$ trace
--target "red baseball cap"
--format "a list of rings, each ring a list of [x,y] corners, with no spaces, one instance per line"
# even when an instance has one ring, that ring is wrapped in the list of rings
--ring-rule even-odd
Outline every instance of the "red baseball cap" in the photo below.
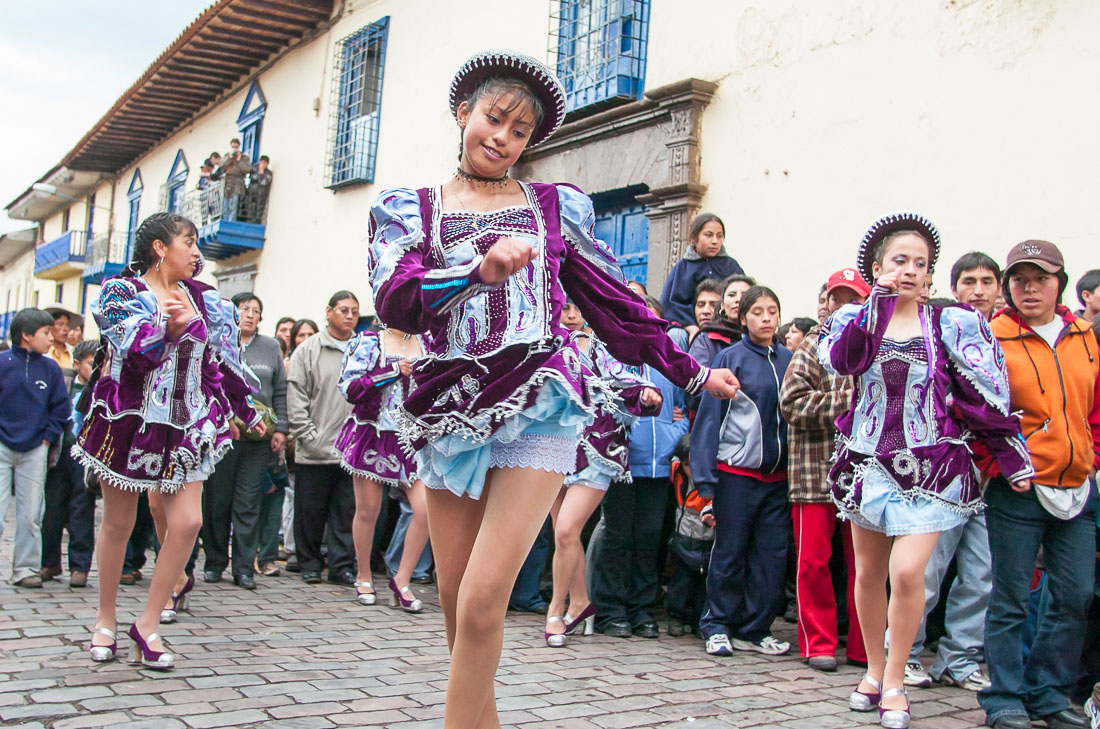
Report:
[[[826,295],[838,288],[849,288],[860,296],[865,298],[870,294],[871,288],[855,268],[844,268],[832,274],[828,281]]]

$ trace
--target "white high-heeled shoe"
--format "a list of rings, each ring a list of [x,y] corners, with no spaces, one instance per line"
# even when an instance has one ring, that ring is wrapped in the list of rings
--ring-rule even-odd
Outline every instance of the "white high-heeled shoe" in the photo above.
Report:
[[[551,633],[544,630],[544,638],[546,643],[549,647],[560,648],[566,645],[568,638],[565,633]],[[547,624],[554,623],[564,623],[565,619],[561,616],[549,616],[545,619]]]
[[[355,582],[356,594],[356,600],[360,605],[371,606],[376,604],[377,597],[371,582]],[[359,592],[360,587],[366,588],[371,590],[371,592]]]
[[[91,659],[95,662],[107,662],[115,660],[117,653],[116,631],[103,627],[97,627],[93,630],[93,634],[100,634],[109,637],[112,641],[110,645],[103,645],[99,646],[92,644],[89,651]]]

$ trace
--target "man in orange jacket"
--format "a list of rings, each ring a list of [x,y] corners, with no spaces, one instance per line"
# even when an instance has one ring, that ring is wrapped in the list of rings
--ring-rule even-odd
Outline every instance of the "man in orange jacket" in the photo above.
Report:
[[[1068,696],[1074,684],[1085,632],[1087,611],[1093,593],[1097,492],[1094,478],[1100,461],[1100,356],[1090,325],[1059,303],[1068,281],[1061,252],[1050,242],[1030,240],[1010,249],[1002,287],[1007,306],[993,318],[991,328],[1004,351],[1013,411],[1020,413],[1022,430],[1036,473],[1031,487],[1018,490],[995,472],[985,494],[994,584],[988,610],[985,652],[992,686],[978,693],[989,724],[999,729],[1027,729],[1031,718],[1045,720],[1050,729],[1084,729],[1089,721],[1070,707]],[[1040,613],[1037,633],[1027,660],[1023,660],[1021,646],[1032,574],[1041,547],[1044,555],[1049,594]]]

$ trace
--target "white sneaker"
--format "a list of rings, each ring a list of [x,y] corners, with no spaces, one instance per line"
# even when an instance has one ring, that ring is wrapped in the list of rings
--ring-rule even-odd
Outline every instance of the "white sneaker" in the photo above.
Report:
[[[719,633],[709,637],[706,642],[706,652],[711,655],[724,656],[732,656],[732,649],[730,641],[726,634]]]
[[[949,671],[944,671],[939,680],[941,684],[956,686],[968,690],[976,692],[989,688],[992,682],[984,675],[980,669],[976,669],[961,680],[957,680],[951,675]]]
[[[933,681],[930,675],[919,661],[908,661],[905,666],[905,673],[903,681],[904,685],[919,688],[926,688],[931,686]]]
[[[767,635],[756,641],[749,641],[738,639],[732,640],[732,646],[735,650],[756,652],[768,655],[782,655],[789,652],[791,645],[787,642],[778,640],[771,635]]]
[[[1100,709],[1092,697],[1090,697],[1083,706],[1085,715],[1089,718],[1091,729],[1100,729]]]

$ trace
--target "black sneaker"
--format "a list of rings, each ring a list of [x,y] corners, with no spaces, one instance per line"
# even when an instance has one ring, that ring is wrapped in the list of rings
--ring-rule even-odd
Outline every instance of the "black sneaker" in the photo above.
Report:
[[[302,580],[307,584],[318,584],[322,582],[320,571],[307,571],[302,573]]]

